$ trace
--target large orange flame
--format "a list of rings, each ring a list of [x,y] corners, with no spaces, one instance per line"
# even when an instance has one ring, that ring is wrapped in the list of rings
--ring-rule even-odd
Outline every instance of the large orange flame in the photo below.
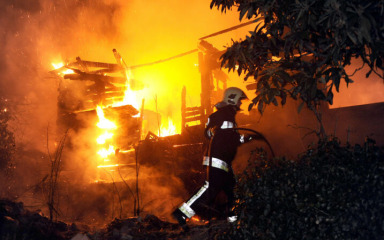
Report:
[[[113,144],[112,138],[114,134],[112,133],[117,129],[117,125],[114,122],[110,120],[105,117],[104,112],[101,106],[97,106],[96,110],[99,121],[96,125],[98,128],[102,130],[102,132],[96,140],[96,142],[100,145],[102,145],[101,149],[97,152],[99,156],[100,156],[102,160],[101,164],[98,165],[98,168],[107,166],[105,164],[110,162],[110,156],[114,154],[115,152],[115,148]],[[108,145],[108,148],[105,146]],[[107,165],[110,166],[110,164]]]
[[[167,125],[163,125],[163,123],[160,127],[160,132],[159,136],[162,137],[169,136],[177,134],[177,130],[176,127],[171,118],[168,117],[168,121]]]

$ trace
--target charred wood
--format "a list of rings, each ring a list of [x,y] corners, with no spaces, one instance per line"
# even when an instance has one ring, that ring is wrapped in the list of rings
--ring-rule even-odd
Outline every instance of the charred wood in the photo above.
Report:
[[[88,68],[92,67],[95,68],[100,68],[109,69],[112,71],[116,72],[121,71],[121,67],[117,64],[100,62],[90,61],[86,61],[82,60],[78,57],[76,62],[69,64],[70,67],[86,66]]]

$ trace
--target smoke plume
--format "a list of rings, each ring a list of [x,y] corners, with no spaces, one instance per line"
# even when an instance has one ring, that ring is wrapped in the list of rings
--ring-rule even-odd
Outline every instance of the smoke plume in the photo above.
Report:
[[[199,38],[209,34],[239,24],[237,12],[229,12],[223,14],[215,9],[209,9],[209,2],[201,0],[192,2],[148,0],[142,1],[104,0],[97,1],[61,0],[0,1],[1,54],[0,67],[2,74],[0,81],[0,94],[7,99],[11,106],[13,118],[9,126],[15,134],[18,151],[16,161],[15,177],[19,179],[18,186],[14,186],[15,196],[31,205],[36,205],[36,196],[43,191],[44,180],[48,173],[57,143],[64,134],[64,129],[57,128],[57,105],[59,78],[50,72],[53,68],[52,64],[72,62],[78,56],[85,60],[116,63],[111,49],[117,49],[128,66],[132,66],[164,59],[197,48]],[[187,106],[198,106],[200,101],[200,75],[197,64],[199,59],[196,53],[162,63],[132,70],[132,77],[142,84],[141,98],[145,98],[145,109],[161,114],[163,123],[170,117],[176,124],[180,125],[180,99],[182,87],[187,86]],[[104,217],[113,209],[102,196],[106,196],[106,190],[96,190],[88,191],[88,196],[81,192],[88,187],[93,167],[92,162],[95,152],[90,139],[95,139],[95,122],[88,118],[90,125],[78,131],[69,130],[68,134],[71,146],[66,146],[62,154],[61,196],[66,196],[69,203],[72,198],[72,210],[63,215],[75,215],[76,209],[83,209],[89,202],[78,199],[93,197],[95,208],[101,210],[88,211],[89,215],[100,215]],[[144,201],[148,201],[146,210],[165,215],[170,210],[164,207],[167,199],[173,202],[172,207],[182,200],[177,196],[184,195],[182,184],[177,179],[166,183],[153,181],[142,188]],[[222,51],[234,39],[246,35],[247,29],[241,29],[209,40]],[[143,169],[141,171],[142,176],[157,176],[156,169]],[[20,193],[34,187],[34,193],[27,196]],[[116,197],[117,191],[109,189],[111,195]],[[231,85],[239,84],[242,80],[236,79]],[[79,220],[88,213],[81,214],[77,211]],[[76,188],[67,187],[74,183],[79,184]],[[159,196],[160,201],[146,196]]]

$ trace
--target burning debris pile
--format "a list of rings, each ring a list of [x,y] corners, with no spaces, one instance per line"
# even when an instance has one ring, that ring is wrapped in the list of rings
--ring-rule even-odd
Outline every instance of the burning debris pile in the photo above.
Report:
[[[68,63],[64,65],[54,66],[57,68],[53,72],[59,76],[58,117],[58,127],[63,130],[68,129],[72,129],[77,132],[80,132],[91,125],[95,126],[93,135],[97,139],[91,140],[95,153],[97,160],[90,163],[95,168],[102,168],[113,169],[119,166],[129,165],[126,158],[132,157],[133,147],[141,138],[142,120],[140,112],[137,110],[138,106],[134,90],[137,90],[137,84],[131,79],[129,69],[120,55],[114,48],[113,53],[116,59],[117,64],[98,62],[84,61],[77,57],[75,62]],[[94,177],[94,181],[105,181],[107,177],[100,176],[100,170]],[[73,148],[77,148],[76,143],[69,143]],[[118,155],[123,159],[117,159],[117,153],[122,153]]]
[[[77,135],[90,135],[83,130],[94,126],[92,136],[95,140],[87,138],[86,148],[95,151],[87,154],[88,160],[94,153],[98,160],[93,157],[88,165],[97,170],[92,181],[110,182],[116,172],[124,169],[137,167],[137,159],[140,153],[140,165],[146,163],[159,169],[159,158],[162,159],[161,167],[168,173],[171,169],[178,171],[176,159],[185,152],[193,152],[192,156],[199,158],[195,153],[201,154],[203,137],[195,132],[201,133],[206,115],[212,111],[211,102],[215,100],[222,90],[219,83],[226,87],[227,76],[223,73],[216,76],[214,71],[219,72],[217,61],[220,52],[207,42],[201,41],[199,47],[203,50],[199,54],[199,64],[202,77],[201,81],[203,93],[200,107],[186,107],[186,91],[184,86],[182,93],[182,112],[181,131],[176,128],[172,120],[168,116],[168,123],[161,123],[161,116],[157,111],[153,112],[144,109],[144,93],[139,91],[144,87],[141,82],[133,78],[131,70],[141,65],[128,67],[118,52],[113,48],[113,53],[117,64],[89,61],[85,61],[78,57],[75,62],[69,62],[65,64],[55,64],[55,69],[51,72],[59,76],[58,117],[58,127],[63,130],[70,129],[74,130]],[[72,152],[79,151],[79,141],[69,138],[69,145],[72,149]],[[215,92],[208,85],[217,86]],[[170,156],[167,152],[175,154]],[[177,132],[182,132],[181,137]],[[159,131],[151,131],[155,128]]]
[[[83,209],[75,213],[67,214],[67,219],[101,218],[106,221],[105,217],[119,218],[133,216],[148,213],[166,216],[185,191],[193,191],[194,185],[189,183],[186,190],[183,183],[188,182],[200,173],[201,163],[195,160],[201,158],[203,148],[202,133],[201,125],[185,128],[182,134],[177,134],[178,130],[168,116],[168,128],[163,127],[160,113],[144,109],[144,94],[140,91],[141,83],[133,78],[130,71],[132,67],[128,67],[118,52],[114,48],[113,52],[118,64],[100,62],[84,61],[78,57],[75,62],[57,65],[53,72],[59,81],[58,96],[58,119],[57,123],[59,131],[70,130],[63,156],[65,162],[62,175],[64,179],[69,179],[64,185],[80,184],[70,187],[70,193],[64,202],[72,199],[70,208],[77,209]],[[101,194],[100,198],[85,200],[81,204],[75,196],[94,196],[95,192]],[[83,210],[98,204],[104,207],[95,207],[101,211],[90,210],[87,215]],[[158,197],[156,193],[160,193],[163,197],[159,199],[153,199]],[[157,131],[152,131],[154,124]],[[88,194],[80,193],[88,190]],[[176,201],[169,204],[169,200]]]
[[[135,80],[131,79],[130,70],[120,55],[114,48],[113,50],[114,55],[118,64],[89,61],[84,61],[79,57],[77,57],[75,62],[70,62],[65,64],[53,64],[56,69],[52,72],[59,74],[65,79],[68,79],[72,81],[62,81],[59,90],[60,94],[59,99],[60,106],[62,110],[75,112],[84,111],[91,109],[95,109],[96,105],[105,106],[116,106],[127,105],[129,100],[133,101],[133,90],[139,90],[138,84]],[[116,76],[116,74],[120,74],[123,76]],[[75,87],[78,91],[73,91]]]

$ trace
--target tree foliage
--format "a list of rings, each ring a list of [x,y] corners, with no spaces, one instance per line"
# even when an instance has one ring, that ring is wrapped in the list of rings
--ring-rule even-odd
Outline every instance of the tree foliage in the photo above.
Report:
[[[276,105],[285,104],[287,97],[302,100],[302,104],[299,108],[306,104],[312,111],[322,100],[333,104],[333,90],[339,91],[339,86],[343,79],[347,85],[353,82],[350,75],[346,72],[345,67],[351,64],[353,58],[361,59],[362,65],[368,65],[370,70],[366,73],[367,77],[373,72],[383,78],[384,38],[384,0],[251,0],[211,0],[211,8],[216,7],[223,12],[236,6],[240,19],[254,19],[257,24],[255,30],[250,32],[244,40],[234,42],[221,57],[223,66],[240,74],[245,73],[245,80],[252,76],[256,81],[256,95],[248,109],[252,109],[255,105],[261,113],[269,103]]]
[[[223,234],[223,239],[381,239],[384,234],[384,203],[384,152],[369,140],[362,146],[358,145],[352,147],[348,146],[342,147],[336,139],[331,141],[321,143],[316,149],[310,149],[297,161],[290,161],[282,158],[267,161],[264,151],[256,151],[246,171],[240,176],[236,193],[238,200],[234,210],[238,216],[238,221],[230,230]]]

